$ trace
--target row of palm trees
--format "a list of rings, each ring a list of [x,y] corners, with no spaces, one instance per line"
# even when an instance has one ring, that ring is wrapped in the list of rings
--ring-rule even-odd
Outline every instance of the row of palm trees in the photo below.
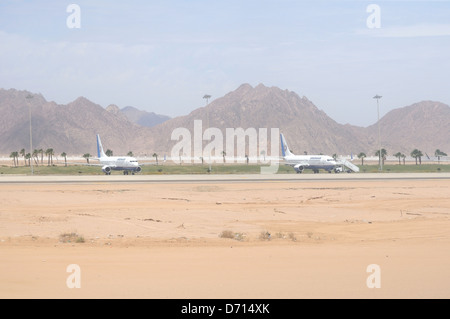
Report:
[[[44,159],[44,153],[47,158],[47,166],[53,166],[53,156],[55,155],[53,147],[46,150],[40,149],[35,149],[32,154],[28,153],[27,154],[25,148],[20,151],[12,151],[9,157],[13,159],[13,163],[14,167],[19,166],[19,157],[22,156],[24,160],[24,166],[31,166],[31,161],[32,159],[37,167],[39,164],[43,165]],[[89,160],[92,156],[89,152],[82,155],[86,160],[89,165]],[[64,158],[65,162],[65,166],[67,166],[67,154],[68,153],[64,152],[59,155]],[[109,149],[104,153],[108,156],[113,156],[113,151]],[[155,152],[152,156],[156,158],[156,162],[158,163],[158,156]],[[127,156],[133,157],[134,156],[132,151],[127,153]]]
[[[414,149],[410,154],[411,157],[415,158],[416,164],[417,165],[422,163],[421,159],[424,155],[420,150],[416,149]],[[405,163],[406,155],[400,152],[398,152],[393,155],[398,158],[399,164],[400,166],[401,164],[401,160],[403,160],[403,164],[405,165]],[[447,156],[447,154],[437,149],[434,155],[438,158],[438,162],[440,162],[440,158],[443,156]],[[383,165],[387,155],[387,151],[385,149],[381,149],[381,157]],[[357,155],[360,160],[361,158],[362,164],[363,166],[364,164],[364,158],[368,156],[363,152],[362,152]],[[375,154],[374,155],[380,158],[380,150],[377,150]]]
[[[12,151],[9,157],[13,159],[14,168],[19,165],[19,157],[22,156],[24,160],[24,166],[30,166],[32,159],[37,167],[39,164],[43,165],[44,159],[44,153],[47,157],[47,165],[49,166],[53,165],[53,157],[55,154],[53,148],[49,148],[44,151],[43,149],[35,149],[32,154],[26,152],[24,148],[19,151]],[[67,166],[67,154],[64,152],[60,155],[65,158],[65,162]]]
[[[44,153],[47,157],[47,165],[52,167],[53,163],[54,150],[50,148],[45,151],[45,153],[43,149],[34,149],[33,154],[27,153],[24,148],[19,152],[17,151],[11,152],[10,157],[13,159],[14,167],[17,167],[19,164],[19,156],[22,156],[24,159],[25,166],[30,166],[31,159],[33,159],[35,164],[39,166],[39,155],[40,157],[41,166],[43,163]],[[416,161],[416,165],[421,164],[421,159],[424,155],[420,150],[414,149],[410,154]],[[394,156],[398,158],[400,166],[402,159],[405,166],[406,155],[398,151]],[[448,155],[438,149],[434,152],[439,161],[442,156],[446,156]],[[362,167],[364,164],[364,160],[367,156],[363,151],[357,155],[361,161]],[[387,151],[385,149],[381,149],[381,157],[384,163],[387,155]],[[93,156],[89,153],[85,153],[83,156],[89,165],[89,159]],[[67,166],[67,154],[64,152],[59,156],[64,157],[65,161],[65,166]],[[108,156],[113,156],[113,151],[109,149],[104,153]],[[154,153],[152,156],[156,158],[156,162],[158,165],[158,154]],[[380,150],[377,150],[374,155],[380,158]],[[132,150],[126,154],[132,157],[134,156]],[[222,152],[225,162],[225,157],[226,153]],[[338,157],[335,153],[333,157]],[[203,163],[203,157],[202,160]]]
[[[14,167],[19,166],[19,156],[22,156],[24,159],[24,166],[30,166],[32,158],[35,164],[35,165],[39,165],[39,155],[40,157],[40,164],[43,165],[44,157],[44,153],[47,157],[47,166],[53,166],[53,157],[55,154],[53,148],[50,148],[46,150],[40,149],[34,149],[33,154],[27,153],[24,148],[19,152],[17,151],[11,152],[10,156],[13,160]],[[89,153],[85,153],[83,156],[86,160],[89,165],[89,159],[93,156]],[[67,154],[68,153],[64,152],[59,155],[64,158],[65,162],[65,166],[67,166]],[[108,156],[112,156],[114,152],[108,149],[105,153]],[[131,151],[126,155],[133,156],[133,153]]]

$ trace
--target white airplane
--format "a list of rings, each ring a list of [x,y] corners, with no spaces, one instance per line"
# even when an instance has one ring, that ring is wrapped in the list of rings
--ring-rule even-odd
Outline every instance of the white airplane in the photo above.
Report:
[[[280,134],[282,153],[282,155],[286,165],[289,165],[293,167],[297,173],[302,173],[304,169],[312,169],[314,173],[319,173],[319,169],[324,169],[330,173],[334,168],[335,172],[340,171],[340,167],[337,167],[337,162],[333,157],[322,155],[296,155],[292,153],[289,149],[283,134]]]
[[[106,175],[110,175],[112,170],[123,170],[124,175],[127,175],[130,171],[134,176],[134,173],[138,173],[142,170],[136,158],[127,156],[119,157],[112,156],[110,157],[105,154],[101,142],[100,137],[97,133],[97,145],[98,159],[100,162],[99,166],[102,166],[102,170]]]

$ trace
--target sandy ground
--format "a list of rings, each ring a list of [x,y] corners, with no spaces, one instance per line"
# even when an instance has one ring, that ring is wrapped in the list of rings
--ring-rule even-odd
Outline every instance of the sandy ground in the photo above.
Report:
[[[450,180],[398,181],[357,181],[283,182],[171,183],[152,184],[138,183],[0,184],[0,298],[289,298],[450,298]],[[69,288],[66,281],[72,274],[66,268],[73,264],[79,265],[79,288]],[[63,242],[63,234],[76,233],[85,243]],[[375,277],[381,288],[368,288],[367,280]],[[379,271],[366,271],[371,264],[379,265]],[[235,238],[219,237],[226,230]]]

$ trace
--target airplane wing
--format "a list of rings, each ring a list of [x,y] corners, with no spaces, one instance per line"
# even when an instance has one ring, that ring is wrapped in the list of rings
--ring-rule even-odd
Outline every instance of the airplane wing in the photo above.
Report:
[[[69,162],[68,160],[67,165],[71,165],[88,166],[102,166],[104,165],[93,163],[89,163],[89,164],[85,162],[84,163],[82,162]]]
[[[96,163],[79,162],[70,162],[66,163],[69,165],[73,165],[90,166],[96,166],[100,167],[104,166],[104,164]]]
[[[291,163],[287,163],[285,164],[293,167],[298,167],[300,166],[307,167],[311,165],[307,162],[303,161],[299,162]]]

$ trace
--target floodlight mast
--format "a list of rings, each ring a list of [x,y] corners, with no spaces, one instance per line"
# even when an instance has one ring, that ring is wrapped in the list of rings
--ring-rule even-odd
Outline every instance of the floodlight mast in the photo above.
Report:
[[[379,171],[382,171],[383,169],[382,151],[381,144],[381,140],[380,125],[379,106],[379,99],[383,97],[381,96],[377,94],[377,95],[373,97],[373,98],[377,100],[377,104],[378,120],[378,133],[379,151],[379,161],[380,165],[379,167]]]
[[[29,93],[26,97],[28,103],[27,103],[29,107],[29,121],[30,139],[30,164],[31,172],[32,176],[34,173],[33,162],[32,153],[33,155],[32,138],[32,130],[31,111],[31,105],[30,100],[34,97],[30,94]]]
[[[203,98],[206,99],[206,103],[207,119],[207,128],[209,128],[209,111],[207,107],[209,103],[209,99],[211,98],[211,95],[209,95],[205,94]]]
[[[207,130],[209,127],[209,110],[208,108],[209,100],[211,97],[211,95],[206,94],[202,97],[205,99],[206,99],[206,104],[207,120]],[[209,157],[209,172],[211,172],[211,154]],[[202,152],[203,154],[203,151]]]

